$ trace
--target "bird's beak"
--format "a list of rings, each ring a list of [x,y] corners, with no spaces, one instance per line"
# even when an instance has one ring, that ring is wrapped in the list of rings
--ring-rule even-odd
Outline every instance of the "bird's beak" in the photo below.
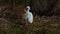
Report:
[[[28,8],[25,9],[28,10]]]

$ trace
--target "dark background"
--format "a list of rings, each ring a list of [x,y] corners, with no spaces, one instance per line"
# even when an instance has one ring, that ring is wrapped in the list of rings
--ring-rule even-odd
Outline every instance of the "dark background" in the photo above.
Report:
[[[60,0],[0,0],[0,34],[60,34]],[[24,13],[24,9],[27,7],[25,6],[30,6],[31,8],[30,13],[31,11],[34,17],[33,22],[32,24],[30,24],[25,20],[21,17],[24,17],[22,16]]]

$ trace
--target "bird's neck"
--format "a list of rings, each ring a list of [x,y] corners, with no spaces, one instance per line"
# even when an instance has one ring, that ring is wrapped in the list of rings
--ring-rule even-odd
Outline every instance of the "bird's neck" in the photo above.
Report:
[[[26,11],[29,12],[29,9]]]

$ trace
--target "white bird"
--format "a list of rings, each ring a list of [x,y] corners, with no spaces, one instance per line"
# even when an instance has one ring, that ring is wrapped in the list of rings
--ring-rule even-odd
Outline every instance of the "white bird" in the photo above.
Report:
[[[30,6],[25,7],[28,8],[26,9],[28,10],[24,9],[25,11],[24,18],[30,23],[34,22],[33,21],[33,15],[30,11],[29,13],[30,7]]]

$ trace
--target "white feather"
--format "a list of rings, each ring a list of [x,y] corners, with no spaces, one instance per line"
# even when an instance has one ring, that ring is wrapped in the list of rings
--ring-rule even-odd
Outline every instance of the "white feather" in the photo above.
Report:
[[[24,17],[29,23],[32,23],[33,21],[33,15],[30,11],[29,13],[30,8],[31,7],[27,6],[28,10],[25,10],[26,14],[25,12]]]

